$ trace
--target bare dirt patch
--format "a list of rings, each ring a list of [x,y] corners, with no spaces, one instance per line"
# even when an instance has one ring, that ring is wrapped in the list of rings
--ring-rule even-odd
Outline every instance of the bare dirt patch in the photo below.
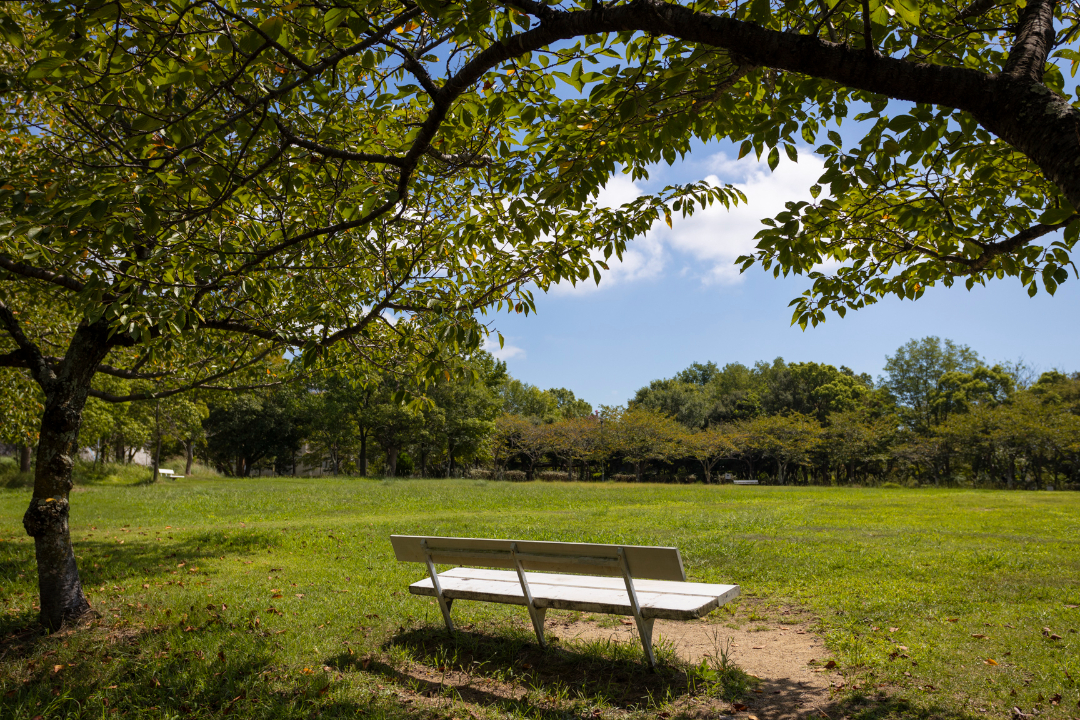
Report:
[[[844,681],[840,675],[825,668],[827,655],[823,640],[811,631],[809,618],[793,617],[791,624],[772,621],[748,621],[721,623],[708,619],[692,622],[656,621],[653,637],[673,646],[679,657],[692,663],[727,653],[729,659],[748,673],[760,679],[761,685],[740,703],[747,706],[744,712],[756,715],[762,719],[789,720],[820,716]],[[605,639],[621,642],[637,642],[636,629],[631,621],[621,620],[615,625],[590,619],[581,619],[552,627],[553,634],[564,640],[586,640]]]

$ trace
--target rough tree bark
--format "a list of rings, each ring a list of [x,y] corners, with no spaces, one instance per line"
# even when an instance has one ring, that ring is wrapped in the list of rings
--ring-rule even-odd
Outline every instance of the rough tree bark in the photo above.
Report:
[[[105,358],[110,349],[107,328],[100,322],[90,326],[83,325],[74,334],[66,354],[55,373],[38,355],[30,370],[44,391],[45,401],[38,446],[33,496],[22,521],[28,535],[34,538],[40,597],[40,621],[47,628],[55,630],[87,613],[91,609],[83,591],[69,532],[69,494],[73,484],[72,475],[82,414],[98,364]],[[25,354],[29,348],[21,343]]]
[[[21,444],[19,447],[19,465],[21,473],[27,473],[31,471],[31,447],[26,444]]]
[[[362,429],[360,433],[360,452],[359,456],[360,462],[359,473],[361,477],[366,477],[368,470],[367,443],[368,432]]]

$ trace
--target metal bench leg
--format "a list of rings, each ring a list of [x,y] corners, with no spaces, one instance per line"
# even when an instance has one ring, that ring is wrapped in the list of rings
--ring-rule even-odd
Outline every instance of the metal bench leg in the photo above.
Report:
[[[453,600],[445,598],[441,586],[427,543],[425,538],[421,543],[426,556],[426,563],[429,571],[446,627],[449,633],[453,633],[454,628],[450,612]]]
[[[647,660],[651,669],[655,670],[656,666],[655,656],[652,645],[653,618],[644,619],[634,586],[627,559],[623,550],[620,546],[618,553],[621,563],[624,579],[636,625]]]
[[[530,615],[530,616],[540,648],[546,647],[544,635],[544,624],[546,613],[546,608],[539,608],[536,606],[521,563],[517,555],[517,546],[515,542],[511,547],[511,555],[514,561],[516,569]]]

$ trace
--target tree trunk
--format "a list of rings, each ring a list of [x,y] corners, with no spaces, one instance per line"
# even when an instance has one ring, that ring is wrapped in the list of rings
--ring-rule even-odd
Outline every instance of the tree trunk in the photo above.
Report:
[[[55,376],[40,369],[34,373],[44,392],[45,400],[37,451],[33,497],[23,519],[24,530],[35,540],[35,552],[38,571],[40,620],[45,627],[55,630],[87,613],[91,609],[83,591],[69,532],[69,494],[73,485],[72,474],[82,414],[96,368],[110,350],[104,323],[82,326],[77,330]]]
[[[159,479],[160,459],[161,438],[160,425],[160,399],[155,403],[155,429],[156,439],[153,463],[152,483],[156,483]]]
[[[29,473],[31,470],[31,447],[27,444],[21,444],[19,447],[19,465],[21,473]]]
[[[366,478],[368,470],[367,443],[367,434],[365,430],[360,433],[360,462],[359,475]]]
[[[398,457],[400,450],[396,447],[391,447],[386,450],[387,457],[388,477],[396,477],[396,469]]]
[[[190,475],[194,456],[193,452],[194,440],[188,440],[184,442],[185,448],[185,475]]]

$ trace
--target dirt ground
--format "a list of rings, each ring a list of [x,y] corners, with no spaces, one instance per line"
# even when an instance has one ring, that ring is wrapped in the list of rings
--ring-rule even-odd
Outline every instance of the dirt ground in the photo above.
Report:
[[[708,620],[690,622],[656,621],[653,636],[673,645],[681,658],[694,662],[726,651],[730,659],[748,673],[763,680],[758,691],[743,701],[747,708],[741,712],[761,720],[791,720],[822,717],[831,695],[844,681],[840,675],[824,668],[828,657],[822,639],[809,630],[809,618],[791,617],[792,622],[748,622],[723,624]],[[637,641],[632,621],[621,620],[615,625],[585,620],[551,627],[550,632],[563,640],[603,638],[622,641]]]

